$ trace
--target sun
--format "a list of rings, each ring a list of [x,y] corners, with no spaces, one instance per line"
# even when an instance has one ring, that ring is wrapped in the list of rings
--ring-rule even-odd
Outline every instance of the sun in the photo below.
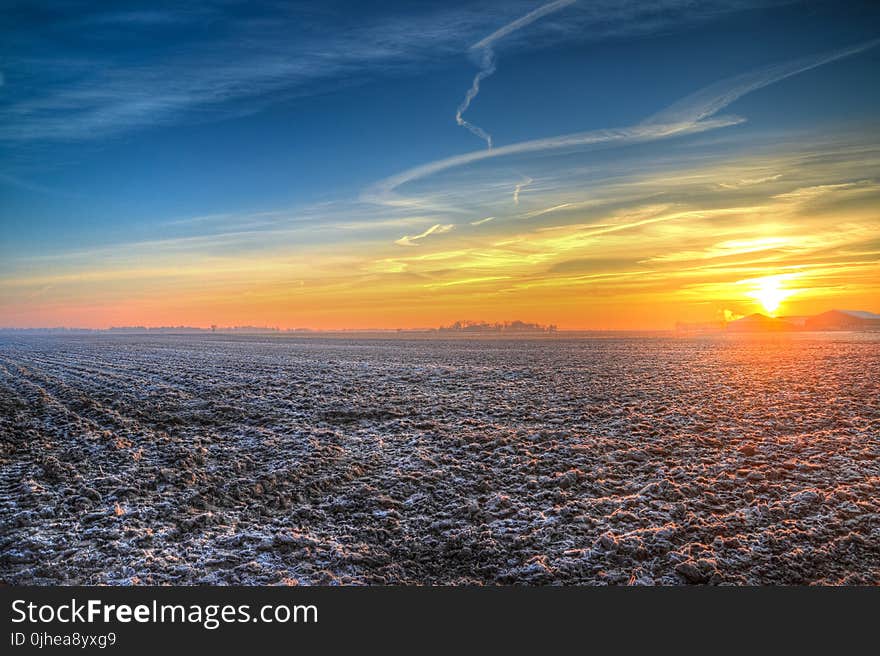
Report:
[[[783,301],[793,293],[793,290],[784,288],[782,284],[782,276],[768,276],[768,277],[751,280],[753,286],[753,290],[749,295],[760,303],[764,310],[772,316],[776,313]]]

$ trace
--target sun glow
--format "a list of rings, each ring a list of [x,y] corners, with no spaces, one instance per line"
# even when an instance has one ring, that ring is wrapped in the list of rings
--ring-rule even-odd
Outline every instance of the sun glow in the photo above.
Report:
[[[783,288],[783,276],[768,276],[768,277],[756,279],[749,281],[753,287],[753,291],[748,295],[752,298],[759,302],[765,311],[772,316],[775,315],[783,301],[794,293],[794,290]]]

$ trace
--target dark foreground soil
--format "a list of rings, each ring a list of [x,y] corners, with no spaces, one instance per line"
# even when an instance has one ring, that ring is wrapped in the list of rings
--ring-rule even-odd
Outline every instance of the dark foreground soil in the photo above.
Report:
[[[485,584],[880,583],[880,335],[837,334],[764,337],[481,340],[340,339],[225,336],[0,336],[0,581],[15,584],[381,584]]]

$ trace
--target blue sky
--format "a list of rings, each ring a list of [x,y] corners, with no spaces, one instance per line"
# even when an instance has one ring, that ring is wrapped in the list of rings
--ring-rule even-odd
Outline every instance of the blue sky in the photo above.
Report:
[[[557,2],[253,3],[235,2],[145,3],[34,2],[5,4],[0,22],[0,256],[0,278],[18,282],[43,271],[68,277],[114,246],[141,259],[185,263],[192,257],[299,257],[306,246],[326,254],[339,244],[421,245],[462,235],[465,226],[492,215],[492,236],[522,207],[509,201],[517,184],[529,192],[567,199],[617,172],[618,177],[640,170],[672,170],[697,157],[715,166],[756,153],[768,158],[811,140],[824,149],[831,134],[843,145],[873,141],[880,91],[876,82],[880,10],[874,3],[708,2]],[[522,153],[492,157],[407,177],[412,168],[485,149],[484,141],[456,123],[455,114],[486,53],[473,44],[513,24],[491,44],[495,66],[463,117],[492,134],[494,148],[613,128],[631,128],[707,85],[776,65],[794,66],[734,98],[706,119],[718,124],[691,126],[670,139],[639,136],[549,149],[540,144]],[[23,302],[23,296],[6,306],[15,322]],[[145,273],[138,288],[152,290],[155,279]]]

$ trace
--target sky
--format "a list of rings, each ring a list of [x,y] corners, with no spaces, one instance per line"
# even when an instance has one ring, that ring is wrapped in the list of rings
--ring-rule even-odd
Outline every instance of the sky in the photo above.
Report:
[[[880,311],[880,10],[874,2],[556,0],[488,2],[275,2],[107,3],[56,0],[3,3],[0,9],[0,327],[47,327],[263,325],[284,328],[346,329],[431,327],[462,320],[551,322],[563,329],[666,329],[678,321],[713,322],[750,314],[803,315],[836,308]]]

